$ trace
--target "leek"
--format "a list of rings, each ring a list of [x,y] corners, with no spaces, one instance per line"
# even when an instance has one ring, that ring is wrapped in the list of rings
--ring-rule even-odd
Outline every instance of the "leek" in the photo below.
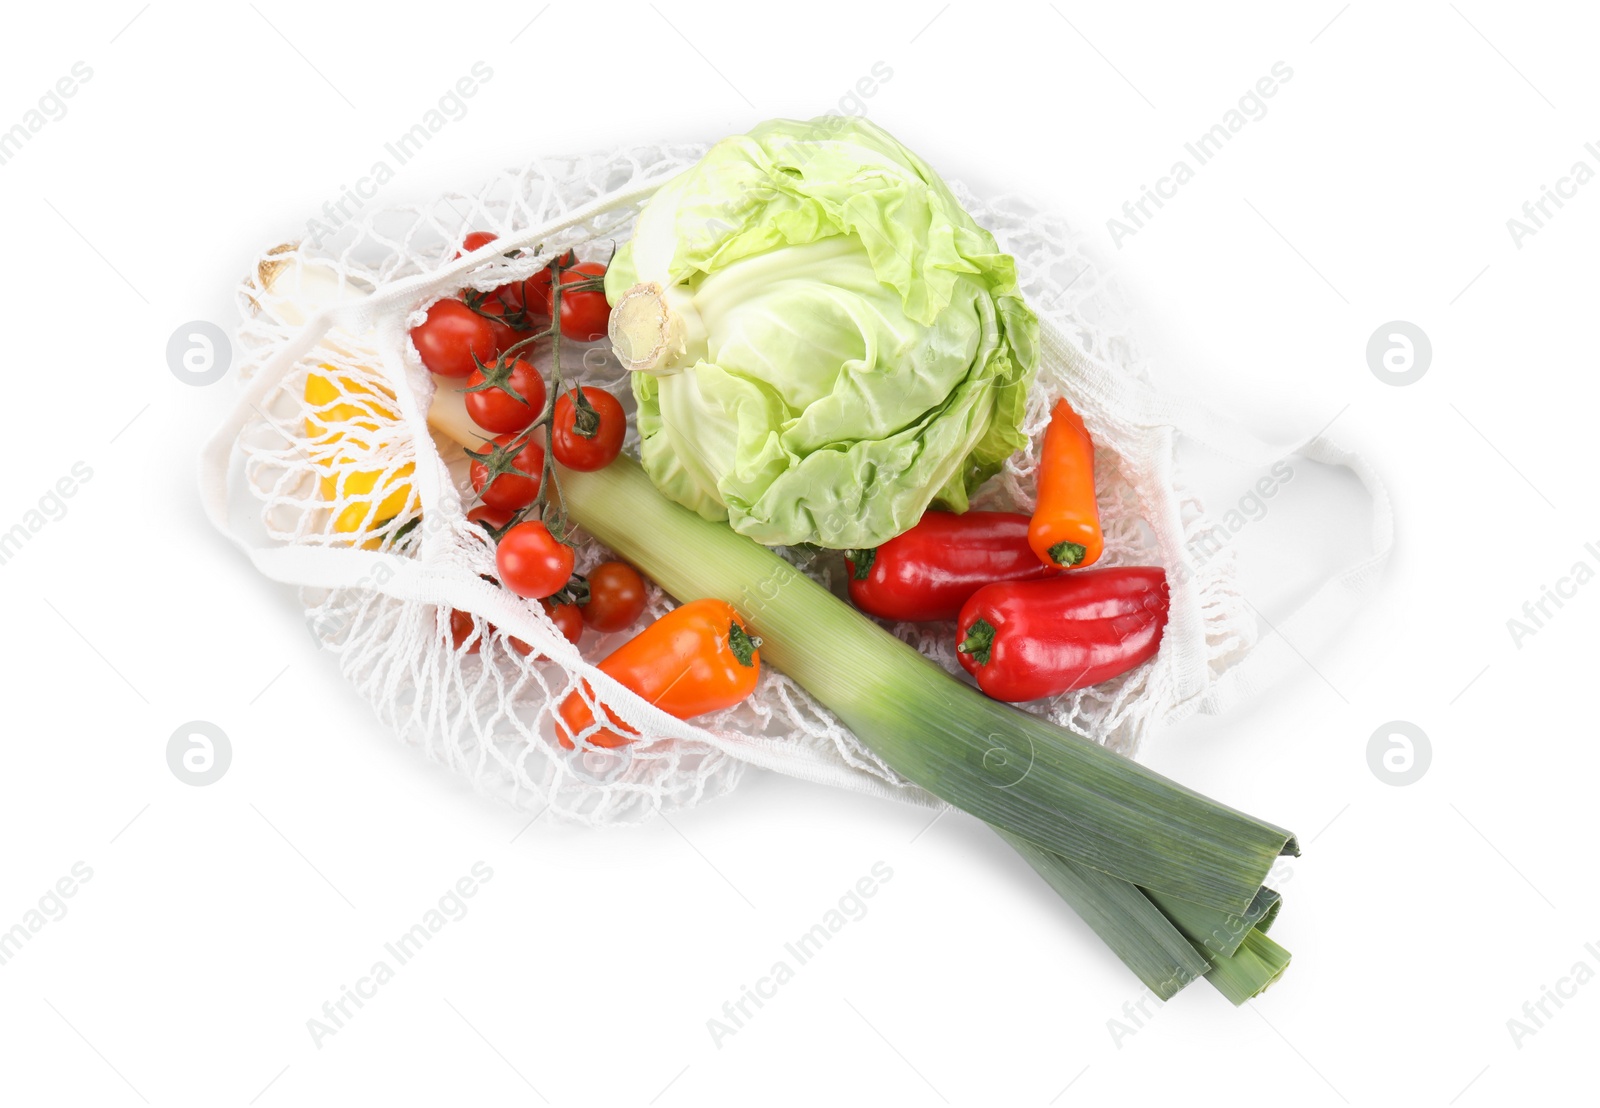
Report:
[[[1291,833],[1223,806],[1078,736],[997,702],[955,679],[767,549],[664,498],[634,461],[625,457],[594,473],[560,470],[561,487],[570,518],[682,601],[714,596],[733,604],[763,637],[763,656],[827,706],[894,770],[963,811],[1068,859],[1148,889],[1236,916],[1249,911],[1276,856],[1299,853]]]
[[[735,603],[765,637],[763,653],[837,713],[869,745],[906,776],[965,810],[996,814],[1015,795],[1029,805],[1050,805],[1049,796],[1016,788],[1031,777],[1036,758],[1014,758],[1038,734],[1049,735],[1048,751],[1088,749],[1081,763],[1095,770],[1094,782],[1103,786],[1121,770],[1157,793],[1164,784],[1176,800],[1175,810],[1155,813],[1169,826],[1194,812],[1228,829],[1243,822],[1256,849],[1244,860],[1229,863],[1248,874],[1235,883],[1250,894],[1220,907],[1142,888],[1111,876],[1105,857],[1138,831],[1136,814],[1114,810],[1122,836],[1097,843],[1102,869],[1071,860],[1014,831],[1015,818],[998,829],[1156,995],[1166,999],[1203,974],[1232,999],[1256,992],[1281,974],[1288,952],[1253,940],[1270,925],[1281,904],[1278,894],[1260,885],[1272,853],[1297,853],[1292,836],[1223,808],[1099,748],[983,697],[935,667],[769,551],[664,499],[632,460],[624,457],[597,473],[559,472],[566,509],[574,521],[640,567],[681,602],[712,595]],[[467,445],[480,438],[455,394],[440,390],[429,414],[436,429]],[[939,740],[968,753],[968,761],[951,756],[946,777],[918,774],[929,762],[905,756],[905,747]],[[1059,816],[1079,841],[1094,829],[1096,804]],[[972,695],[955,701],[962,715],[928,724],[927,703],[950,706],[953,687]],[[1189,887],[1180,868],[1195,852],[1186,849],[1167,870],[1173,886]],[[982,739],[974,773],[972,738],[959,733],[962,720]]]

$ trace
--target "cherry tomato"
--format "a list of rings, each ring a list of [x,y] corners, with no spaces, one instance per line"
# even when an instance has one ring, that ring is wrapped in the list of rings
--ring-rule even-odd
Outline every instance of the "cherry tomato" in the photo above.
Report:
[[[518,432],[527,427],[544,410],[546,398],[545,382],[531,362],[524,358],[516,357],[505,376],[505,383],[524,399],[520,400],[504,389],[493,385],[477,391],[469,391],[464,394],[464,401],[468,414],[479,427],[494,433]],[[477,369],[467,380],[468,389],[475,388],[503,371],[491,364],[489,376]]]
[[[477,368],[474,358],[486,364],[491,363],[508,343],[513,333],[506,325],[485,317],[458,300],[444,298],[431,306],[423,323],[412,329],[411,338],[426,369],[444,377],[463,378],[470,376]]]
[[[563,393],[555,403],[552,443],[556,460],[571,469],[586,472],[602,469],[619,455],[626,431],[626,416],[619,401],[610,393],[598,388],[585,386],[580,390],[599,420],[599,425],[590,436],[586,437],[578,432],[576,425],[578,411],[569,393]]]
[[[528,521],[515,526],[503,537],[496,551],[496,562],[501,582],[514,593],[529,599],[543,599],[561,590],[571,578],[574,565],[574,550],[553,537],[542,521]]]
[[[549,319],[549,291],[551,274],[549,269],[542,269],[524,281],[508,283],[497,288],[494,292],[511,310],[524,313],[525,317]]]
[[[473,641],[466,648],[467,655],[479,653],[484,636],[480,634],[474,637],[475,621],[470,613],[451,608],[449,618],[453,647],[457,651],[461,651],[469,638]]]
[[[489,300],[479,306],[484,310],[491,310],[487,306],[490,301],[500,302],[511,311],[521,313],[524,309],[523,282],[512,282],[494,289],[490,294]],[[488,232],[476,231],[469,233],[464,239],[461,247],[454,256],[458,259],[465,254],[473,252],[498,239],[496,234]],[[546,295],[546,306],[549,299]],[[547,306],[543,311],[547,314]]]
[[[542,477],[545,452],[536,435],[530,435],[513,457],[507,457],[508,449],[517,439],[516,434],[500,434],[484,446],[483,451],[492,456],[485,460],[473,459],[470,468],[470,482],[485,506],[512,514],[532,503],[537,497]],[[491,478],[491,463],[500,462],[502,471]],[[506,462],[518,472],[514,473],[503,469]]]
[[[552,620],[558,629],[569,642],[578,644],[585,626],[578,606],[572,603],[552,604],[548,598],[540,601],[546,613]],[[509,642],[513,650],[525,657],[533,653],[533,647],[518,638],[510,637]],[[544,656],[540,655],[534,659],[539,660]]]
[[[467,512],[467,518],[470,522],[485,523],[497,530],[502,529],[510,522],[513,512],[491,507],[486,504],[481,504]]]
[[[589,601],[580,607],[583,619],[591,628],[603,633],[617,632],[631,626],[644,611],[647,601],[645,582],[638,571],[625,563],[613,561],[600,564],[587,575],[589,588]]]
[[[577,341],[594,341],[606,337],[610,308],[603,289],[571,291],[566,286],[604,276],[607,268],[599,263],[585,262],[561,274],[560,327],[562,335]]]
[[[514,302],[509,296],[505,297],[509,303],[514,303],[532,313],[548,317],[550,313],[550,289],[554,272],[552,263],[529,277],[517,287]],[[577,266],[577,259],[573,251],[569,250],[559,261],[563,267]],[[513,286],[505,286],[502,290],[508,289]]]
[[[531,305],[526,302],[524,286],[526,282],[511,282],[495,288],[493,295],[503,303],[509,311],[524,314],[524,319],[533,316],[548,316],[547,307],[542,307],[537,298]]]
[[[497,353],[502,352],[522,337],[513,324],[505,321],[504,317],[515,310],[491,293],[476,303],[476,310],[480,313],[493,318],[489,321],[495,329],[497,345]]]
[[[480,231],[475,231],[468,234],[464,239],[461,247],[454,256],[459,259],[465,254],[473,252],[496,240],[498,236],[493,233]]]

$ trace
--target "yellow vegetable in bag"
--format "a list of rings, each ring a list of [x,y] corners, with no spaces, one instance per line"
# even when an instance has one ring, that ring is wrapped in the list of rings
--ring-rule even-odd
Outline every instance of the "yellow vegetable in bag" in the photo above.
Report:
[[[416,505],[417,499],[411,480],[415,464],[410,462],[391,468],[373,460],[371,468],[350,469],[365,464],[388,445],[378,439],[385,426],[399,422],[400,416],[392,391],[380,383],[367,384],[325,363],[307,377],[304,399],[317,418],[306,417],[305,424],[312,460],[329,471],[318,479],[322,498],[344,506],[336,508],[332,528],[340,534],[375,530]],[[375,537],[361,545],[375,549],[382,541]]]

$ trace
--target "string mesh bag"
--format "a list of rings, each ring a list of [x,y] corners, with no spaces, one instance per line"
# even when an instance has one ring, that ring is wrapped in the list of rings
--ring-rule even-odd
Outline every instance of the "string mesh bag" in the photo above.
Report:
[[[482,528],[466,518],[473,501],[462,446],[430,427],[429,414],[461,402],[425,370],[407,334],[435,300],[523,279],[569,248],[581,259],[605,262],[655,188],[704,154],[704,145],[658,145],[540,161],[425,205],[383,208],[262,254],[238,291],[240,400],[202,457],[202,491],[208,513],[268,577],[298,586],[307,627],[395,736],[510,803],[593,825],[637,822],[725,794],[751,765],[913,804],[938,802],[889,768],[815,699],[773,667],[764,665],[755,694],[735,707],[687,722],[670,717],[600,673],[593,664],[675,603],[652,585],[646,614],[632,630],[569,644],[541,608],[495,585],[494,549]],[[1130,757],[1153,728],[1198,710],[1221,712],[1277,678],[1296,659],[1287,641],[1309,650],[1374,583],[1391,546],[1389,501],[1370,466],[1322,435],[1288,448],[1262,443],[1196,404],[1155,391],[1132,333],[1131,316],[1102,259],[1070,224],[1015,196],[978,196],[950,181],[962,204],[1016,260],[1020,287],[1041,320],[1041,361],[1023,425],[1030,441],[974,499],[974,508],[1031,511],[1041,439],[1057,399],[1067,398],[1094,436],[1105,565],[1162,565],[1170,579],[1170,615],[1158,656],[1127,674],[1092,687],[1021,707]],[[1372,495],[1372,549],[1264,635],[1239,589],[1232,553],[1197,558],[1213,522],[1178,470],[1177,445],[1186,436],[1246,465],[1266,465],[1291,453],[1352,469]],[[638,457],[631,388],[607,345],[562,342],[563,374],[614,393],[631,415],[625,451]],[[586,698],[601,721],[630,728],[638,738],[615,749],[557,739],[556,712],[570,694]],[[960,679],[950,624],[891,625],[895,635]],[[798,569],[843,596],[843,561],[836,552],[779,550]],[[614,556],[581,531],[573,535],[578,573]],[[492,245],[457,256],[469,231],[497,234]]]

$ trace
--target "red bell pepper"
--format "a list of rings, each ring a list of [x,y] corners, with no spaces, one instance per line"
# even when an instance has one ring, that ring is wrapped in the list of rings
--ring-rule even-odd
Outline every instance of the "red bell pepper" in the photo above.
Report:
[[[906,621],[955,620],[966,600],[981,588],[995,582],[1042,579],[1055,573],[1032,552],[1028,539],[1030,517],[1014,513],[977,511],[960,514],[936,510],[926,512],[915,526],[875,549],[847,551],[849,597],[857,608],[881,618]]]
[[[985,693],[996,699],[1013,702],[1037,699],[1093,685],[1128,671],[1156,654],[1168,614],[1168,588],[1164,571],[1150,566],[1078,570],[1045,580],[991,584],[974,594],[963,607],[957,625],[957,657]]]

